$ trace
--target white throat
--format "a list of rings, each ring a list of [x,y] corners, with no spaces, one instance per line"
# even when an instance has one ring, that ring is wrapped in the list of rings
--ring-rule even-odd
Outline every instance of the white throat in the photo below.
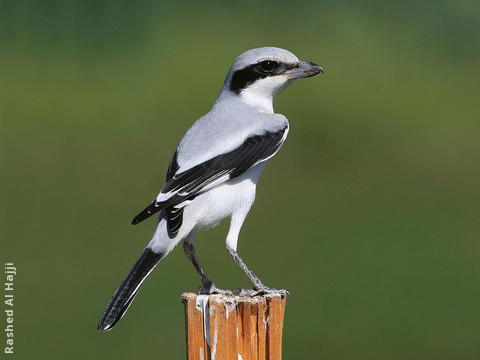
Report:
[[[244,102],[254,107],[259,111],[265,113],[272,114],[274,113],[273,106],[273,99],[278,93],[288,85],[288,79],[284,76],[279,76],[271,77],[259,80],[256,81],[245,89],[241,91],[239,95]]]
[[[251,106],[255,107],[258,111],[264,113],[273,114],[274,110],[273,109],[273,96],[255,92],[243,90],[240,94],[240,96],[244,102]]]

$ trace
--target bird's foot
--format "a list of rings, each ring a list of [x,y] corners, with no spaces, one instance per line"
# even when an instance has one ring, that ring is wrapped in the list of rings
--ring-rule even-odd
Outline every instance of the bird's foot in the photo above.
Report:
[[[222,295],[233,296],[234,294],[231,290],[225,289],[220,289],[216,287],[214,283],[210,282],[199,287],[198,292],[199,295],[216,295],[214,294]]]
[[[239,296],[253,297],[257,296],[266,295],[274,295],[289,296],[290,294],[288,290],[284,289],[279,289],[271,288],[264,286],[252,289],[239,289],[235,290],[235,294]]]

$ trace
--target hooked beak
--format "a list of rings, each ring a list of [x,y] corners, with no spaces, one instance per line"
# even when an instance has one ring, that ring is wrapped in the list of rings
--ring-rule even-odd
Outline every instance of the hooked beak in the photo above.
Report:
[[[295,66],[295,67],[285,72],[285,76],[286,74],[290,80],[301,78],[311,77],[316,75],[320,73],[324,74],[324,71],[322,67],[312,62],[306,61],[299,61]]]

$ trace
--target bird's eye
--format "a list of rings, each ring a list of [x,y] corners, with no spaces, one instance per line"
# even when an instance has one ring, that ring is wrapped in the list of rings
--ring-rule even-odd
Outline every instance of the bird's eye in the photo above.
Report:
[[[267,60],[259,63],[259,66],[261,70],[267,73],[272,73],[276,71],[278,67],[278,63],[275,61]]]

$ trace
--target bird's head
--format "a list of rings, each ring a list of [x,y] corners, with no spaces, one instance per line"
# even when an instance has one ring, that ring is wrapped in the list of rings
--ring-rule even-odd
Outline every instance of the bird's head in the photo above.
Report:
[[[314,63],[307,61],[301,61],[292,53],[284,49],[273,47],[264,47],[249,50],[238,56],[230,68],[221,93],[228,93],[231,95],[240,96],[246,103],[255,107],[264,112],[273,112],[273,100],[276,95],[290,84],[296,79],[310,77],[324,72],[322,68]]]

